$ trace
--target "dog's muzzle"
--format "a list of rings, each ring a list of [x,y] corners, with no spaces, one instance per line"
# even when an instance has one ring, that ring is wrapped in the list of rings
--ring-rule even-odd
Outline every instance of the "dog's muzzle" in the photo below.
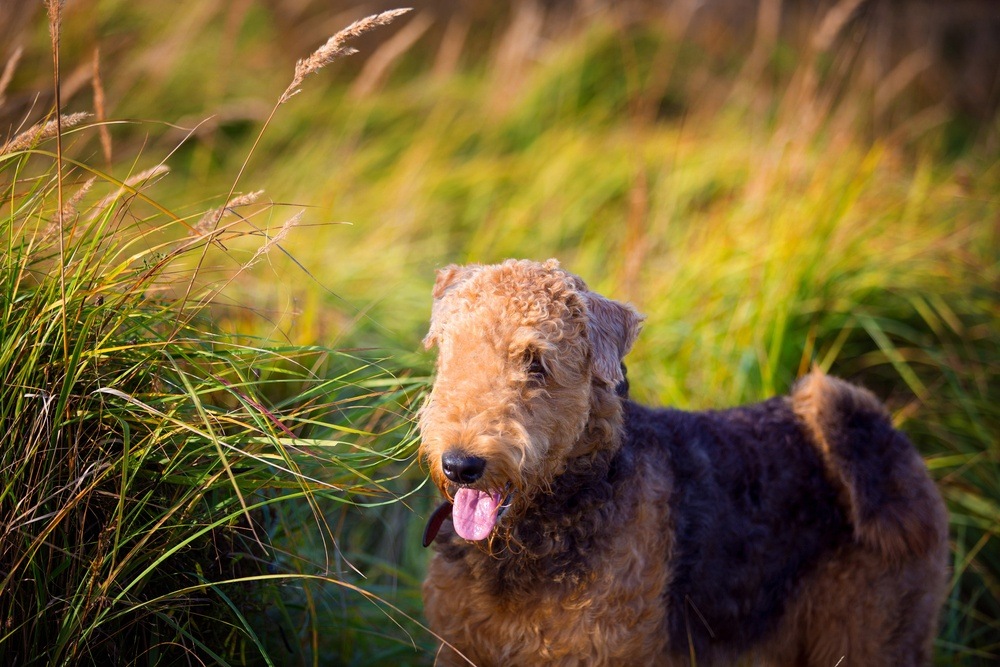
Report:
[[[479,480],[486,471],[486,460],[480,457],[468,455],[458,450],[452,449],[443,454],[441,460],[442,471],[449,480],[457,484],[472,484]]]

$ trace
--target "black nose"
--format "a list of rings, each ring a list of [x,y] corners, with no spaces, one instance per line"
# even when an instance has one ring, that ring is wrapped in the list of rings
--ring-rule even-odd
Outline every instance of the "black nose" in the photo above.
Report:
[[[446,477],[453,482],[463,484],[470,484],[480,479],[485,471],[486,461],[482,458],[475,456],[470,456],[454,450],[450,450],[442,456],[442,468]]]

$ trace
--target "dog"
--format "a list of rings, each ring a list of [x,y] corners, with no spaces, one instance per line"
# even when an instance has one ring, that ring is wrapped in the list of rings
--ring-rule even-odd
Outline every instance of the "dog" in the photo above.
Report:
[[[646,407],[629,400],[623,360],[638,335],[642,318],[631,306],[599,296],[555,261],[509,260],[497,265],[448,266],[437,273],[427,349],[437,346],[436,380],[419,414],[420,454],[446,501],[431,517],[423,541],[436,545],[423,589],[428,626],[442,641],[438,662],[448,665],[715,665],[904,666],[928,664],[947,579],[947,514],[917,450],[892,425],[886,410],[870,392],[816,371],[799,380],[788,396],[727,410],[694,412]]]

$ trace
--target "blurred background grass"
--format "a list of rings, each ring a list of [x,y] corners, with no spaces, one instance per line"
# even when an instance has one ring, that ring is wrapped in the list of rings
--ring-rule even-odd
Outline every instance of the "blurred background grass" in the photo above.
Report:
[[[635,397],[690,408],[722,407],[782,392],[813,364],[873,388],[921,449],[952,510],[954,579],[936,646],[939,664],[992,664],[1000,654],[1000,394],[1000,217],[997,104],[1000,99],[1000,13],[993,2],[902,0],[818,2],[432,2],[356,43],[361,52],[311,79],[280,111],[251,149],[296,62],[349,22],[390,4],[276,0],[146,2],[75,0],[63,7],[60,56],[62,109],[96,114],[65,143],[81,166],[60,177],[71,193],[93,172],[111,189],[128,174],[165,162],[171,173],[119,195],[121,205],[96,204],[111,236],[160,271],[149,324],[150,350],[187,361],[132,376],[117,398],[123,424],[135,414],[135,400],[191,406],[180,457],[206,469],[182,484],[177,508],[200,504],[211,510],[190,519],[199,526],[224,524],[253,547],[205,547],[202,559],[173,559],[180,536],[168,535],[153,573],[140,561],[135,570],[167,591],[197,590],[205,598],[165,594],[148,644],[176,643],[205,660],[258,664],[431,664],[434,640],[420,625],[419,583],[427,555],[417,544],[433,496],[414,460],[410,415],[432,366],[421,348],[434,269],[450,262],[556,257],[601,292],[633,303],[649,317],[628,365]],[[41,6],[0,2],[0,59],[12,74],[0,88],[0,137],[10,137],[53,112],[51,41]],[[52,165],[39,153],[4,161],[8,237],[23,238],[25,220],[43,228],[55,207]],[[192,249],[188,227],[236,193],[262,190],[258,205],[237,209],[222,244],[203,240]],[[29,606],[42,619],[45,603],[5,607],[4,655],[24,665],[49,639],[43,631],[23,640]],[[66,308],[66,301],[44,277],[59,277],[50,238],[38,308],[24,323]],[[147,293],[145,282],[95,288],[88,273],[73,282],[83,303],[100,291]],[[4,274],[21,275],[26,254],[9,241]],[[84,662],[102,654],[95,649],[33,658]],[[182,367],[173,392],[143,384]],[[116,660],[169,661],[177,656],[164,650]],[[30,183],[48,183],[36,207],[25,205]],[[125,631],[97,615],[91,636]],[[228,442],[240,459],[219,464],[216,442]],[[8,281],[7,303],[23,304],[24,284]],[[5,572],[40,556],[14,559],[8,529]],[[10,414],[24,410],[23,390],[9,388]],[[126,336],[99,348],[116,361]],[[7,387],[40,386],[51,380],[43,373]],[[163,320],[184,321],[184,347]],[[215,413],[228,415],[220,432],[203,427]],[[143,416],[153,450],[164,435]],[[88,592],[66,612],[93,610]],[[80,528],[100,554],[99,528]],[[109,561],[109,580],[131,581]],[[160,204],[160,212],[133,196],[140,191]],[[209,603],[226,629],[210,628]],[[137,520],[122,542],[141,535]],[[125,368],[148,365],[125,355]]]

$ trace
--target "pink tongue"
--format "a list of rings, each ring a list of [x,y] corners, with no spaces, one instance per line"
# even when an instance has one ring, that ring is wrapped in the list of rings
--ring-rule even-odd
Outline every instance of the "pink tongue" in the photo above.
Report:
[[[464,539],[474,541],[483,539],[489,535],[497,520],[497,511],[501,498],[499,493],[491,494],[464,487],[457,490],[454,497],[453,522],[456,532]]]

